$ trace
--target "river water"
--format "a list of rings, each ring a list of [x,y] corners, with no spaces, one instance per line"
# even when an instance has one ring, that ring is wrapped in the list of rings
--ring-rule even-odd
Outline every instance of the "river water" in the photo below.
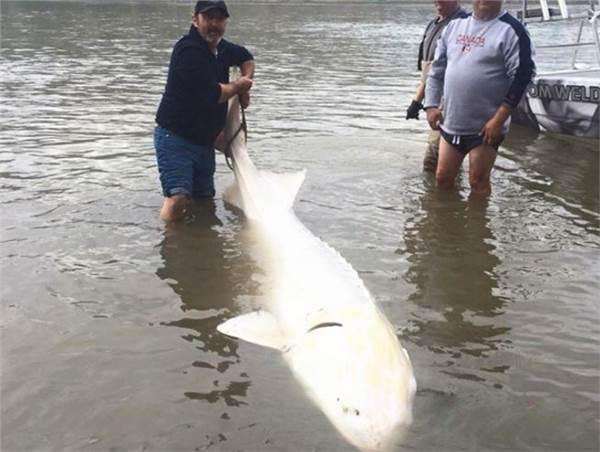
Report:
[[[240,239],[244,219],[224,205],[220,194],[233,178],[222,160],[218,160],[216,201],[198,205],[186,223],[167,228],[157,219],[161,201],[152,146],[153,116],[163,88],[171,45],[188,27],[192,3],[1,2],[0,201],[2,206],[1,265],[1,434],[1,450],[130,450],[313,451],[352,450],[307,398],[277,352],[223,337],[214,329],[220,321],[255,307],[261,296],[259,272]],[[487,203],[469,201],[466,176],[455,193],[439,193],[420,167],[427,133],[425,121],[405,121],[402,116],[416,85],[415,53],[430,7],[398,3],[238,4],[232,4],[228,38],[246,44],[258,60],[253,104],[248,112],[251,154],[258,167],[280,171],[309,170],[295,209],[300,221],[352,263],[395,328],[413,361],[418,387],[412,428],[395,450],[598,450],[599,444],[599,172],[598,142],[538,134],[515,127],[501,148],[493,176],[494,192]],[[540,31],[542,43],[573,31]],[[554,67],[557,57],[540,55],[540,66]]]

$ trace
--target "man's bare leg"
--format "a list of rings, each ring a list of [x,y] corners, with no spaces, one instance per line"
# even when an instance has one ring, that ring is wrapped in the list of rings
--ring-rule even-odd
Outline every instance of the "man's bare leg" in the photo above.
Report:
[[[439,153],[439,158],[436,173],[436,183],[439,188],[446,189],[450,189],[454,186],[456,178],[460,170],[464,156],[464,155],[459,152],[441,136],[440,140]]]
[[[188,195],[178,194],[170,197],[166,197],[162,206],[160,214],[160,218],[166,222],[171,222],[181,220],[185,215],[187,211],[190,201]]]
[[[491,191],[491,184],[490,179],[493,166],[497,156],[497,150],[492,145],[483,144],[470,151],[469,156],[469,181],[471,189],[471,195],[478,197],[486,197],[490,195]]]

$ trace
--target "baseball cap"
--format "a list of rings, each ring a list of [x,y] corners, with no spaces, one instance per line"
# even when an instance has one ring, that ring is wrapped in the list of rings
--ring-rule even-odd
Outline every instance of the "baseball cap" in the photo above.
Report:
[[[219,9],[223,12],[226,17],[229,17],[229,13],[226,5],[224,1],[220,0],[198,0],[195,6],[194,12],[195,14],[202,13],[206,12],[212,9]]]

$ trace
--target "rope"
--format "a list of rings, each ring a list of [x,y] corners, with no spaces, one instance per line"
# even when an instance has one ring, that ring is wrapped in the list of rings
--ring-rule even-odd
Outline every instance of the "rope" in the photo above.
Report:
[[[244,132],[244,138],[247,143],[247,125],[244,108],[239,108],[241,109],[242,121],[239,127],[232,137],[227,143],[224,150],[225,160],[229,168],[233,171],[234,169],[233,164],[234,160],[233,155],[231,151],[231,146],[233,142],[242,131]]]

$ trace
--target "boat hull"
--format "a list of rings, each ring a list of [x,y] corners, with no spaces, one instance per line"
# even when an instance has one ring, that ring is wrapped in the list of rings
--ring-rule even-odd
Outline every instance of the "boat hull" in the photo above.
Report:
[[[600,71],[576,71],[541,75],[535,78],[528,88],[513,116],[513,122],[542,131],[591,138],[599,138],[600,134],[599,120],[600,100]]]

